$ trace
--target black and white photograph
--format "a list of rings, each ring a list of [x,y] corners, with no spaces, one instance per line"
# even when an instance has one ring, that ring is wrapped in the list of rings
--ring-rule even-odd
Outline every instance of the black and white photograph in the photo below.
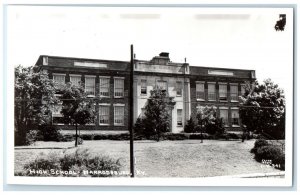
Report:
[[[7,182],[14,184],[55,185],[117,185],[246,186],[291,186],[293,171],[293,137],[294,43],[294,8],[290,6],[215,7],[195,6],[135,6],[82,5],[6,5],[6,62],[7,74],[5,79],[9,88],[7,103],[7,126],[5,133],[7,140]]]

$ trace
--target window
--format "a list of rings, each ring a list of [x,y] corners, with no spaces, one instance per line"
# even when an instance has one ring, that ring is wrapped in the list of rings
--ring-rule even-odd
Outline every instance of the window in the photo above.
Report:
[[[63,117],[61,113],[62,107],[62,102],[59,102],[58,104],[53,107],[52,112],[52,123],[55,125],[62,125],[64,124]]]
[[[162,90],[167,90],[167,82],[165,81],[157,81],[157,87]]]
[[[53,74],[53,80],[58,84],[65,84],[65,74]]]
[[[245,85],[241,85],[240,88],[241,86],[241,95],[243,96],[245,93]]]
[[[196,83],[196,99],[199,100],[205,100],[205,94],[204,87],[204,83]]]
[[[230,85],[230,93],[231,101],[238,101],[238,86],[236,85]]]
[[[141,111],[140,118],[144,118],[145,117],[145,113],[146,109],[145,108],[141,108]]]
[[[99,85],[100,92],[99,92],[101,97],[109,97],[110,95],[109,90],[110,92],[110,79],[108,78],[101,78],[100,76],[100,84],[99,82],[100,87]]]
[[[222,101],[227,101],[227,85],[225,84],[220,84],[219,87],[219,100]]]
[[[220,108],[220,117],[222,120],[225,126],[228,126],[228,109],[226,108]]]
[[[182,109],[177,109],[177,126],[182,126],[183,125],[182,120]]]
[[[235,110],[231,110],[232,125],[233,126],[239,126],[239,110],[237,109],[233,109]]]
[[[110,121],[109,123],[109,109],[110,111],[109,107],[110,109],[109,105],[100,105],[99,108],[99,124],[102,125],[109,125]]]
[[[114,106],[114,125],[124,125],[124,106]]]
[[[176,82],[176,95],[178,96],[182,96],[182,82],[178,82],[180,81]]]
[[[215,100],[216,100],[215,85],[214,83],[209,83],[208,86],[208,100],[214,101]]]
[[[117,97],[123,97],[124,95],[124,79],[122,78],[115,78],[114,81],[114,96]]]
[[[143,80],[142,78],[141,83],[141,95],[147,95],[147,80]]]
[[[81,81],[81,76],[79,75],[70,75],[70,83],[71,81],[72,85],[79,86]]]
[[[88,96],[94,96],[95,94],[95,76],[86,76],[85,79],[85,92],[86,92]]]
[[[49,57],[45,56],[43,58],[43,65],[48,65],[48,58]]]

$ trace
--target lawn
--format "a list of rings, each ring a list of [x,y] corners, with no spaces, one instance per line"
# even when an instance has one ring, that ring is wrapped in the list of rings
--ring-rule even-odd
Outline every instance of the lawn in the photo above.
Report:
[[[253,159],[253,154],[249,152],[253,146],[255,140],[248,140],[244,142],[238,141],[230,141],[204,140],[204,143],[200,143],[200,140],[183,140],[181,141],[162,141],[158,142],[152,141],[135,141],[134,147],[136,162],[136,170],[140,171],[146,175],[138,174],[139,177],[204,177],[215,176],[234,175],[256,173],[278,172],[279,170],[270,167],[262,166],[262,164],[257,162]],[[95,141],[86,141],[78,148],[88,148],[92,154],[98,154],[107,155],[115,159],[119,158],[123,166],[121,171],[129,171],[129,141],[122,141],[99,140]],[[15,152],[15,171],[21,171],[23,165],[35,159],[39,155],[45,155],[54,151],[62,153],[65,149],[58,148],[66,148],[74,146],[74,142],[36,142],[34,146],[16,147]],[[76,151],[76,148],[69,148],[68,152]]]

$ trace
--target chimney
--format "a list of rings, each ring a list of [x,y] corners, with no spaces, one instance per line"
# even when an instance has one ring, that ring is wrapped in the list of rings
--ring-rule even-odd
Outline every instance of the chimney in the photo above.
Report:
[[[158,55],[161,57],[165,57],[169,58],[169,53],[167,52],[162,52]]]

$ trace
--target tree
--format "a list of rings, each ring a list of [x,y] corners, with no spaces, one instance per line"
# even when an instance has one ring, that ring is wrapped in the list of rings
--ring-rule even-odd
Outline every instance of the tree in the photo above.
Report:
[[[190,117],[190,118],[187,122],[187,123],[184,128],[184,132],[189,133],[193,133],[195,130],[195,123],[192,117]]]
[[[279,86],[270,80],[272,79],[267,79],[261,85],[256,81],[253,86],[251,90],[249,86],[245,89],[249,91],[247,95],[240,97],[242,101],[242,105],[240,108],[240,118],[242,119],[242,123],[246,126],[248,130],[252,131],[256,131],[270,138],[282,139],[285,135],[285,101],[284,94],[283,90],[278,87]]]
[[[157,141],[159,141],[160,137],[163,132],[167,132],[170,131],[170,125],[171,125],[169,112],[171,111],[171,107],[174,106],[173,98],[169,97],[168,96],[167,91],[160,88],[156,87],[149,93],[151,93],[150,97],[145,108],[145,118],[143,119],[145,130],[147,133],[146,137],[147,136],[156,135],[157,137]]]
[[[197,113],[196,117],[198,121],[198,126],[197,131],[201,133],[201,143],[203,143],[203,137],[202,133],[206,130],[206,128],[209,124],[214,123],[216,111],[216,107],[212,106],[211,107],[207,106],[203,107],[204,106],[198,106],[197,109]]]
[[[63,87],[60,91],[62,94],[61,98],[62,106],[61,114],[63,115],[63,119],[66,124],[70,124],[75,126],[76,130],[75,135],[75,147],[79,146],[78,145],[78,125],[84,125],[88,123],[94,122],[95,115],[94,110],[94,103],[93,99],[88,99],[83,87],[83,86],[79,85],[81,86],[72,85],[69,83]]]
[[[24,145],[29,144],[27,138],[26,140],[27,135],[31,129],[35,128],[39,125],[46,124],[48,120],[47,114],[52,106],[56,104],[57,100],[55,96],[55,89],[54,82],[48,78],[48,74],[46,73],[35,71],[32,66],[28,67],[24,67],[20,65],[15,68],[15,145]]]

